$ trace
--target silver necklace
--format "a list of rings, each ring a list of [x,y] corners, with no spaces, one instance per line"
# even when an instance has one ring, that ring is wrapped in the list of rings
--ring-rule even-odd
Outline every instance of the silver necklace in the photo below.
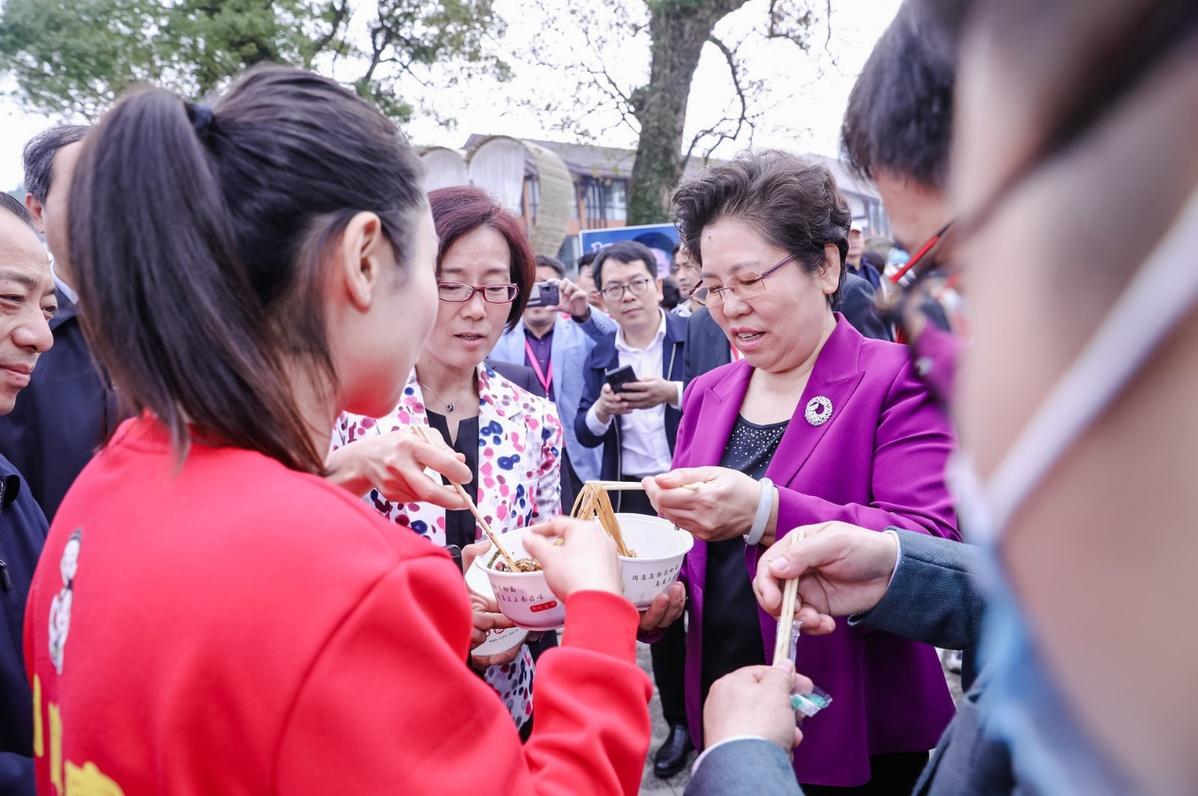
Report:
[[[457,404],[470,388],[468,387],[461,391],[453,401],[445,401],[437,392],[433,390],[424,382],[418,381],[423,390],[427,393],[431,394],[446,406],[446,413],[453,413],[456,409]]]

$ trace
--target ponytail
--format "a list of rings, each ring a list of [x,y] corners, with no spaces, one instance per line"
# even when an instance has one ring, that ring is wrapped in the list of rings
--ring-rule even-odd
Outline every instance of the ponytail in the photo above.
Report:
[[[316,448],[319,429],[311,427],[295,399],[287,371],[297,352],[313,366],[313,381],[320,390],[335,390],[336,376],[328,351],[322,311],[322,252],[334,235],[361,209],[377,212],[402,264],[411,210],[423,203],[419,163],[394,126],[331,81],[297,70],[268,66],[246,75],[212,111],[157,89],[144,90],[121,101],[87,138],[70,196],[70,254],[78,276],[82,319],[89,341],[129,411],[154,413],[168,428],[174,448],[184,456],[191,438],[256,450],[300,471],[322,472],[325,451]]]

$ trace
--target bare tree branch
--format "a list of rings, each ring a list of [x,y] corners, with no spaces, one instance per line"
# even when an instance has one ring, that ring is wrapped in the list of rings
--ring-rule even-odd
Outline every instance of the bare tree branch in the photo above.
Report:
[[[370,28],[371,50],[371,56],[369,65],[361,80],[365,83],[369,83],[373,78],[376,70],[383,60],[383,54],[391,40],[391,32],[382,18],[382,13],[380,10],[378,24]]]
[[[699,131],[693,138],[683,158],[684,167],[689,161],[697,145],[704,137],[715,136],[717,140],[707,151],[705,160],[709,158],[716,148],[725,141],[737,139],[747,123],[751,127],[753,127],[749,112],[749,98],[740,73],[740,65],[737,60],[735,51],[713,34],[708,37],[707,41],[715,46],[723,55],[727,64],[740,108],[739,116],[735,119],[724,117],[709,128]],[[734,122],[736,127],[732,134],[720,129],[727,122]]]
[[[603,59],[602,54],[591,38],[590,31],[584,27],[582,31],[588,47],[594,55],[594,62],[601,64],[598,70],[586,63],[581,64],[592,78],[603,77],[600,87],[611,94],[615,98],[631,106],[632,102],[631,98],[619,85],[615,79],[611,76]]]
[[[318,53],[322,52],[333,42],[349,15],[349,0],[341,0],[341,2],[334,7],[334,14],[328,32],[315,43],[314,53]]]

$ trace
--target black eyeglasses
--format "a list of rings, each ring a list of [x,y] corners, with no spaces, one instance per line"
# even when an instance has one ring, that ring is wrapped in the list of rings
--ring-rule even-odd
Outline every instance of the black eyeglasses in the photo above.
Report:
[[[437,284],[439,300],[458,303],[466,302],[472,299],[476,292],[481,293],[484,300],[489,303],[496,304],[507,304],[513,302],[519,292],[519,286],[515,284],[482,285],[478,286],[458,282],[442,281]]]
[[[702,282],[691,291],[691,296],[701,303],[710,306],[720,306],[724,301],[727,293],[731,293],[741,300],[747,300],[764,294],[766,290],[764,279],[798,258],[798,254],[791,254],[769,268],[763,273],[757,276],[746,279],[742,279],[727,287],[712,288],[705,286]]]
[[[621,300],[626,290],[636,297],[645,294],[649,288],[653,283],[653,279],[643,278],[634,279],[627,284],[611,285],[606,287],[601,291],[605,299],[613,302]]]

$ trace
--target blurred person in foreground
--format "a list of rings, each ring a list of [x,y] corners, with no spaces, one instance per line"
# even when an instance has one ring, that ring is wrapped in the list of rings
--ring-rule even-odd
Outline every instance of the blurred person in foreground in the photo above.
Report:
[[[897,244],[919,262],[902,281],[904,291],[882,284],[876,291],[887,325],[898,325],[911,349],[916,368],[942,406],[948,406],[957,361],[963,342],[952,322],[961,305],[955,287],[947,284],[943,272],[953,259],[953,216],[947,195],[949,149],[952,140],[954,96],[960,20],[972,3],[958,2],[932,15],[915,13],[904,6],[880,38],[851,91],[841,130],[841,147],[852,170],[874,183],[884,203]]]
[[[1198,137],[1198,14],[1179,0],[1085,3],[1016,1],[982,7],[965,41],[951,184],[954,204],[964,222],[960,256],[973,301],[976,342],[963,368],[959,410],[968,446],[954,480],[969,532],[981,543],[956,579],[983,580],[988,606],[979,687],[967,696],[920,783],[917,793],[1172,794],[1198,790],[1198,703],[1189,682],[1198,666],[1198,642],[1176,630],[1176,607],[1189,604],[1198,540],[1188,529],[1198,423],[1192,408],[1198,373],[1191,365],[1198,345],[1198,158],[1177,159]],[[808,539],[774,547],[763,559],[756,583],[763,605],[776,612],[782,580],[800,576],[802,626],[809,633],[826,632],[842,614],[853,623],[895,611],[894,584],[908,580],[908,547],[849,526],[810,527]],[[737,778],[741,792],[799,792],[796,783],[757,777],[762,767],[740,767],[749,757],[728,754],[709,774]],[[1072,202],[1074,233],[1102,243],[1084,263],[1073,261],[1055,209]],[[945,626],[961,628],[978,613],[980,597],[958,602],[946,594],[937,611]],[[713,793],[702,780],[702,766],[689,793]],[[994,107],[1007,109],[1001,128],[994,127]],[[779,758],[764,741],[744,741]]]

